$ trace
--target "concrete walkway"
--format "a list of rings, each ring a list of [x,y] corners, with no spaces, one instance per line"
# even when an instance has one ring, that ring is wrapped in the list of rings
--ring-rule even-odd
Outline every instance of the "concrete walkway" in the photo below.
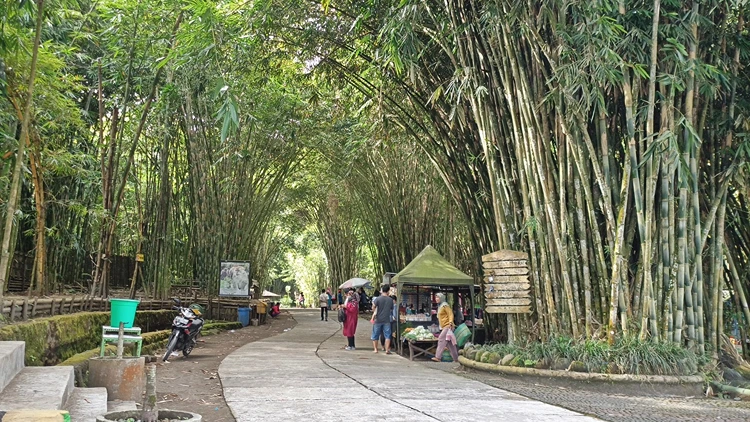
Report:
[[[432,368],[425,364],[395,355],[374,354],[369,337],[371,326],[367,320],[359,319],[355,351],[344,351],[346,341],[334,316],[327,322],[320,321],[318,310],[293,310],[292,314],[299,324],[294,329],[274,337],[247,344],[226,357],[219,368],[225,399],[239,422],[300,420],[309,421],[521,421],[569,421],[580,422],[597,420],[568,410],[536,401],[475,381]]]

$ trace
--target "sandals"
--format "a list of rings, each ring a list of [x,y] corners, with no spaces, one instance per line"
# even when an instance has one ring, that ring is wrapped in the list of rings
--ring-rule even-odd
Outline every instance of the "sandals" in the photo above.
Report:
[[[439,359],[435,357],[431,358],[432,361],[437,362],[441,362],[441,359]]]

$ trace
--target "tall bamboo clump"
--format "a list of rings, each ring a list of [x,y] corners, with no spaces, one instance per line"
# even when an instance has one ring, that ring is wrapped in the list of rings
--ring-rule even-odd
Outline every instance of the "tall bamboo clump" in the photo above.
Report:
[[[396,128],[392,128],[389,136],[402,139],[382,139],[383,130],[369,131],[370,139],[365,148],[360,148],[357,154],[347,156],[348,162],[333,163],[348,190],[356,200],[357,219],[370,242],[373,260],[377,274],[400,271],[427,245],[433,245],[450,259],[473,273],[477,272],[476,261],[462,220],[455,218],[456,212],[438,172],[426,157],[414,153],[416,146]]]
[[[192,273],[197,280],[207,283],[210,292],[218,291],[217,269],[219,260],[251,260],[251,275],[257,279],[266,274],[265,267],[268,257],[258,253],[266,250],[263,243],[271,240],[266,236],[271,230],[271,226],[285,181],[294,169],[294,163],[297,159],[297,147],[289,140],[270,135],[262,128],[254,129],[250,123],[250,115],[243,116],[244,128],[221,145],[218,130],[210,127],[213,119],[203,97],[186,91],[181,108],[181,129],[187,153],[186,163],[190,193],[187,203],[190,226],[184,228],[186,237],[190,242],[194,267]]]
[[[327,195],[320,195],[313,207],[315,225],[325,254],[328,274],[328,282],[323,286],[334,290],[343,282],[357,275],[357,261],[360,244],[358,225],[354,217],[354,210],[347,201],[342,202],[338,197],[344,192],[339,192],[331,185]]]
[[[733,283],[725,268],[747,268],[747,232],[726,222],[747,199],[747,184],[740,177],[746,170],[746,140],[735,135],[745,129],[748,104],[737,95],[749,83],[738,58],[749,53],[741,41],[748,9],[742,1],[717,2],[709,6],[698,3],[619,2],[570,3],[566,2],[452,1],[439,2],[405,2],[392,10],[356,15],[367,23],[352,25],[348,37],[370,43],[351,54],[355,42],[332,52],[329,62],[355,86],[383,102],[418,139],[435,164],[469,155],[482,165],[479,178],[466,179],[452,167],[445,182],[456,198],[467,198],[469,183],[479,183],[487,196],[471,199],[473,209],[488,199],[492,219],[480,221],[462,209],[473,230],[494,229],[498,247],[529,251],[535,301],[534,314],[521,325],[527,329],[537,322],[541,338],[558,333],[610,339],[622,334],[672,341],[700,350],[715,350],[723,323],[721,292],[727,287],[741,308],[746,305],[746,283]],[[363,61],[380,76],[380,81],[363,80],[360,71]],[[335,54],[341,50],[360,61],[357,66]],[[368,36],[377,27],[377,41]]]

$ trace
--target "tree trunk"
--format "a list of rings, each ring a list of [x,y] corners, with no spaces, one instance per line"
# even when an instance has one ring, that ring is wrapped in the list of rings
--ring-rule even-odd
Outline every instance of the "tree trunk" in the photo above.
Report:
[[[21,131],[10,190],[6,211],[3,239],[0,254],[0,303],[2,303],[3,294],[9,273],[10,245],[14,238],[13,224],[19,199],[22,174],[21,170],[24,160],[25,147],[29,141],[29,136],[31,120],[31,110],[33,106],[34,87],[36,78],[37,62],[41,36],[42,26],[44,19],[44,0],[36,0],[37,8],[35,35],[32,51],[32,58],[30,67],[26,101],[24,107]]]

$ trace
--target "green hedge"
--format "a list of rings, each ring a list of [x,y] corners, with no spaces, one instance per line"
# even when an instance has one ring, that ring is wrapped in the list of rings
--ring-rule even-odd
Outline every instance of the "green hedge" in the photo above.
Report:
[[[110,312],[84,312],[67,315],[63,315],[47,318],[37,319],[27,322],[10,325],[0,328],[0,341],[25,341],[25,365],[30,366],[47,366],[54,365],[86,350],[98,348],[101,340],[101,326],[109,324]],[[157,311],[137,311],[134,325],[146,332],[169,328],[175,313],[171,310],[161,310]]]

